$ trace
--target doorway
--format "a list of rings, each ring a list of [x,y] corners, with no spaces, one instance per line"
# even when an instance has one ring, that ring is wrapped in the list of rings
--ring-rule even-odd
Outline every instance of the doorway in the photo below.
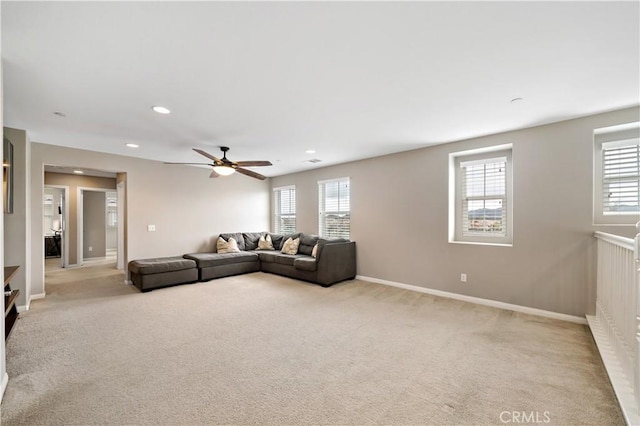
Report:
[[[43,205],[43,230],[45,262],[45,266],[56,269],[61,268],[66,268],[69,266],[68,253],[69,249],[67,228],[69,207],[68,202],[69,187],[62,185],[46,185],[44,188]]]
[[[78,265],[102,263],[114,264],[114,267],[118,268],[120,255],[118,241],[119,232],[118,215],[118,192],[113,189],[78,187],[77,207],[78,247]]]
[[[65,187],[65,200],[62,204],[63,218],[64,225],[62,229],[62,255],[64,259],[64,268],[68,269],[105,263],[110,263],[109,268],[122,270],[126,265],[126,172],[113,172],[77,167],[44,165],[44,190],[49,187]],[[101,207],[86,208],[84,200],[87,193],[90,200],[94,198],[101,199],[100,203]],[[43,259],[45,270],[50,259]],[[44,230],[48,230],[52,227],[45,223]],[[98,220],[97,228],[93,216]]]

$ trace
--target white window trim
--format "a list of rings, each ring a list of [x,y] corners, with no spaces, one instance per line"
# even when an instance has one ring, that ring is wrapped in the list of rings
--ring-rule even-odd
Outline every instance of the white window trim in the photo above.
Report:
[[[497,246],[504,246],[509,247],[513,246],[513,207],[514,203],[513,196],[513,143],[462,151],[449,154],[449,204],[448,243]],[[461,221],[462,199],[456,196],[461,173],[460,161],[478,161],[494,157],[507,157],[506,192],[507,206],[506,210],[507,220],[506,237],[486,236],[462,236],[462,225]]]
[[[629,145],[632,141],[640,139],[640,122],[633,122],[624,124],[595,129],[593,135],[593,225],[620,226],[624,226],[633,225],[640,220],[640,213],[634,212],[604,213],[603,208],[603,172],[602,168],[603,156],[603,145],[618,146]]]
[[[280,216],[276,210],[277,206],[276,205],[276,192],[280,191],[291,190],[291,189],[296,190],[296,185],[285,185],[287,186],[274,187],[272,190],[272,201],[273,209],[272,207],[273,219],[273,233],[277,233],[281,231],[277,226],[278,222]],[[295,214],[296,222],[296,232],[297,230],[297,190],[296,193],[296,210]]]
[[[318,234],[323,237],[323,230],[321,225],[322,221],[322,216],[320,196],[320,186],[324,184],[329,183],[343,181],[349,181],[349,207],[350,205],[349,214],[349,240],[351,236],[351,225],[352,221],[351,208],[351,180],[349,176],[346,177],[334,178],[330,179],[322,180],[317,181],[318,198]]]

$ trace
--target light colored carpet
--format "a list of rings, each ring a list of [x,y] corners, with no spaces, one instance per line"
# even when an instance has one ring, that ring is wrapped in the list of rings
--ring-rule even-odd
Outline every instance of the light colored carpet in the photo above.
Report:
[[[10,380],[1,409],[1,425],[125,425],[140,424],[169,425],[258,424],[262,425],[469,424],[501,424],[515,413],[537,413],[539,422],[549,419],[549,424],[612,425],[624,423],[587,326],[540,318],[358,281],[342,283],[327,289],[269,274],[257,273],[158,290],[143,294],[124,284],[121,273],[96,267],[47,275],[47,299],[33,301],[30,311],[22,314],[7,345],[7,361]]]

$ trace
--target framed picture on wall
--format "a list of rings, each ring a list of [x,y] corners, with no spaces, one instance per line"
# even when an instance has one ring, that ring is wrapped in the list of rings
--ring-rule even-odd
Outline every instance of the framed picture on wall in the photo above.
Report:
[[[3,199],[4,213],[13,213],[13,144],[7,139],[3,137]]]

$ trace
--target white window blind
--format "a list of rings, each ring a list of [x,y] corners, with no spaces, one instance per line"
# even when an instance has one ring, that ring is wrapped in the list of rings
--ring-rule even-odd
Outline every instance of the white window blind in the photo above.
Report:
[[[594,173],[593,177],[594,199],[594,224],[633,224],[640,219],[640,122],[633,122],[594,130]]]
[[[513,188],[512,143],[497,146],[485,147],[449,154],[449,242],[458,243],[501,245],[513,245]]]
[[[295,186],[288,186],[286,187],[274,188],[274,232],[281,234],[290,234],[296,232],[296,190]]]
[[[613,142],[602,143],[602,208],[604,214],[631,214],[640,212],[640,145],[638,139]]]
[[[334,180],[318,182],[319,194],[319,235],[325,238],[350,238],[350,181],[348,177]]]
[[[462,236],[470,236],[505,237],[507,226],[507,191],[506,181],[507,157],[500,157],[471,161],[461,161],[462,175],[461,189],[462,197]]]

